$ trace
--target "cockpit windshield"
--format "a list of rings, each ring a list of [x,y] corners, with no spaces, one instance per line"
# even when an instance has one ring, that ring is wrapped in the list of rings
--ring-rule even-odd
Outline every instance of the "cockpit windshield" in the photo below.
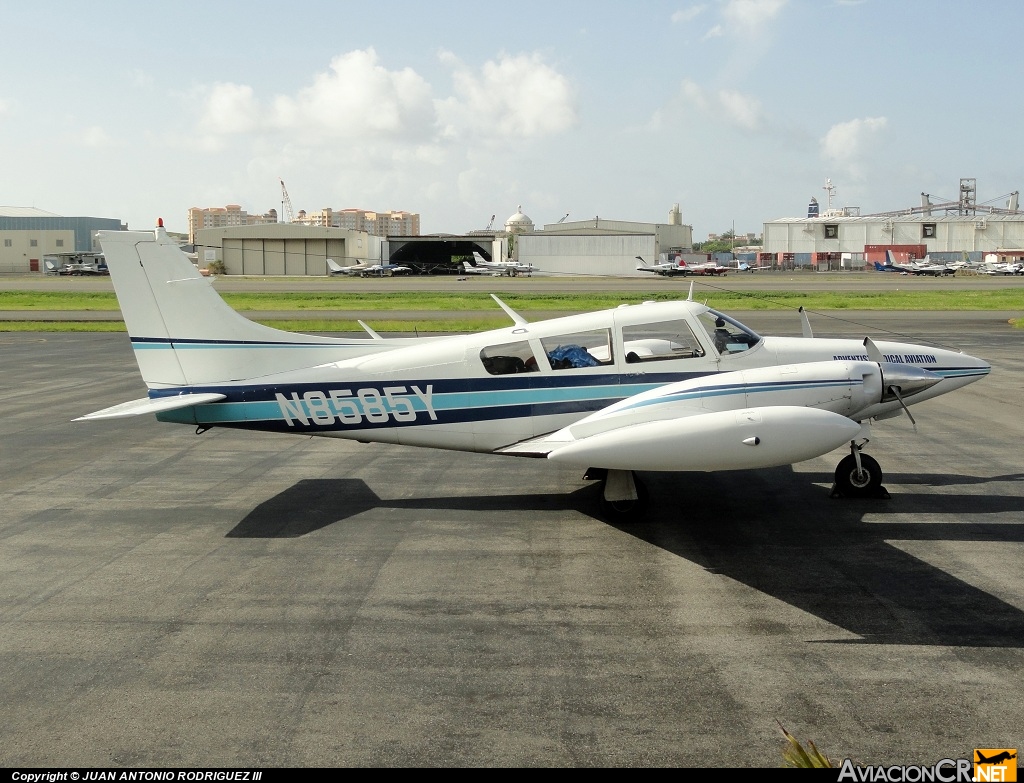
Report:
[[[715,310],[710,309],[698,316],[699,321],[720,354],[725,355],[739,353],[745,351],[759,343],[762,339],[759,335],[730,317]]]

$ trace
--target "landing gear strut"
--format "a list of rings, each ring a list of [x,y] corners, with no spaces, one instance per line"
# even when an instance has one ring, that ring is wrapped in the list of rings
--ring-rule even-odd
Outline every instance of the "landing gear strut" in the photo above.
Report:
[[[603,517],[614,524],[627,524],[640,521],[645,517],[648,505],[649,495],[645,484],[633,471],[597,469],[591,468],[586,472],[585,479],[601,481],[600,511]]]
[[[831,497],[870,498],[888,498],[889,494],[882,485],[882,473],[879,463],[871,457],[860,452],[867,441],[859,444],[855,441],[850,442],[851,453],[840,461],[835,471]]]

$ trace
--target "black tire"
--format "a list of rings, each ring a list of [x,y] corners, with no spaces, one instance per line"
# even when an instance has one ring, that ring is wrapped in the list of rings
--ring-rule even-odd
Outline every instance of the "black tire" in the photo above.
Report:
[[[608,521],[614,524],[632,524],[645,520],[649,502],[649,494],[646,486],[635,473],[633,477],[637,496],[636,500],[616,501],[609,501],[604,498],[604,482],[602,481],[600,487],[601,494],[600,499],[600,508],[602,516]]]
[[[836,487],[840,494],[847,497],[873,497],[879,493],[882,481],[882,473],[879,463],[869,455],[861,454],[860,459],[862,471],[858,472],[855,457],[851,454],[842,459],[836,469],[834,476]]]

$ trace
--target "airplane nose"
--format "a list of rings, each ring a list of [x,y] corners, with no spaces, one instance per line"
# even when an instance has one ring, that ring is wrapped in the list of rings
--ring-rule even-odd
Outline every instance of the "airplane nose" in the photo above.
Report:
[[[914,395],[931,387],[943,380],[942,376],[920,367],[888,362],[880,362],[879,366],[881,370],[883,382],[882,402],[896,399],[900,396],[905,398]]]

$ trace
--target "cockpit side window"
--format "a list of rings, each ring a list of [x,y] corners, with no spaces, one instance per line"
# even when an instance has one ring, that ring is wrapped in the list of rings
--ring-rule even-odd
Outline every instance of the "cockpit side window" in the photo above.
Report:
[[[480,357],[484,367],[490,375],[501,375],[534,372],[539,371],[537,361],[528,341],[521,341],[507,344],[486,347],[481,350]]]
[[[698,320],[713,343],[719,354],[724,355],[736,354],[745,351],[759,343],[762,338],[754,332],[728,316],[713,310],[708,310],[698,316]]]
[[[622,332],[625,361],[630,364],[677,359],[702,357],[705,353],[686,320],[673,320],[658,323],[624,326]]]
[[[592,367],[612,364],[613,360],[611,334],[608,328],[590,331],[542,338],[542,345],[553,370]]]

